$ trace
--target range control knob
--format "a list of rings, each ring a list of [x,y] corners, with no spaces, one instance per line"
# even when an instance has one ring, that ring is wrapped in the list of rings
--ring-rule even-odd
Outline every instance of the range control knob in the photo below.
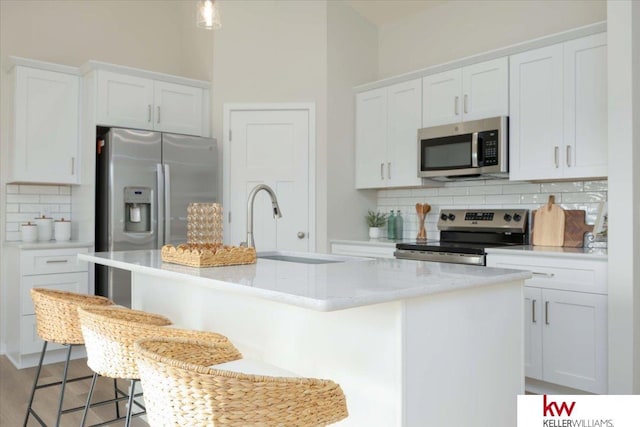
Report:
[[[448,216],[444,213],[442,213],[440,217],[440,218],[442,221],[446,221],[448,218]]]
[[[451,213],[448,215],[448,219],[451,221],[454,221],[456,217],[455,216],[453,213]]]
[[[514,221],[519,222],[522,218],[523,217],[519,214],[517,213],[516,212],[513,216]]]
[[[503,218],[506,222],[510,222],[512,220],[512,216],[510,214],[506,213],[505,213]]]

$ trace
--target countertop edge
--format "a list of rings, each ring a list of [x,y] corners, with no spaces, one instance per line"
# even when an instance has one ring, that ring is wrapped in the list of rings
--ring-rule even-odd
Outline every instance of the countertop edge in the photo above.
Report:
[[[78,254],[78,258],[82,260],[163,278],[186,281],[199,286],[208,287],[227,292],[232,292],[317,311],[322,312],[328,312],[379,304],[397,302],[405,299],[442,294],[502,284],[520,280],[525,280],[533,276],[529,271],[513,270],[513,272],[490,277],[475,277],[471,282],[459,282],[445,289],[439,287],[435,289],[427,284],[423,287],[393,290],[374,295],[347,297],[335,297],[330,300],[317,299],[273,290],[242,286],[230,281],[224,281],[212,278],[190,275],[188,271],[183,272],[166,270],[155,267],[100,257],[91,254]],[[176,266],[178,268],[183,267],[188,269],[192,267]],[[498,269],[503,271],[508,269]]]
[[[607,260],[608,256],[607,249],[601,248],[579,248],[557,247],[537,246],[530,245],[526,246],[511,246],[490,248],[486,248],[487,255],[496,254],[532,256],[549,256],[579,259],[602,260]]]

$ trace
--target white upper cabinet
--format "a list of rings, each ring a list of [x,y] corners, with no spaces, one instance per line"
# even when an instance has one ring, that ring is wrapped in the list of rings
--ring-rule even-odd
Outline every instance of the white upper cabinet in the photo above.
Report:
[[[201,136],[208,136],[208,90],[198,87],[157,80],[105,70],[97,70],[97,121],[100,125],[152,130]]]
[[[606,177],[608,160],[608,138],[607,75],[607,40],[605,33],[564,43],[564,141],[565,147],[564,178]]]
[[[98,124],[120,126],[129,128],[144,129],[153,129],[152,113],[154,91],[153,80],[101,70],[98,73],[97,86],[98,101],[96,107]]]
[[[423,82],[423,126],[427,127],[498,116],[509,115],[509,101],[508,58],[504,57],[424,77]]]
[[[607,176],[607,113],[606,34],[602,33],[514,55],[510,59],[510,180],[527,180],[593,178]]]
[[[421,180],[417,175],[417,131],[421,126],[422,94],[420,78],[382,88],[356,94],[356,188],[375,188],[417,186],[421,185]]]
[[[79,152],[79,76],[75,74],[16,65],[12,70],[12,103],[8,150],[8,182],[64,184],[79,184],[78,166]]]

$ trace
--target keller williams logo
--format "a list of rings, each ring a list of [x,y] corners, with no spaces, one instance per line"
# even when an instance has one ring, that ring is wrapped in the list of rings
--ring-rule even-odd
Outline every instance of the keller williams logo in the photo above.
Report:
[[[575,406],[576,402],[574,400],[569,406],[566,402],[562,402],[559,406],[557,402],[551,401],[547,402],[547,395],[543,395],[543,416],[563,416],[563,412],[566,412],[566,416],[571,416]]]

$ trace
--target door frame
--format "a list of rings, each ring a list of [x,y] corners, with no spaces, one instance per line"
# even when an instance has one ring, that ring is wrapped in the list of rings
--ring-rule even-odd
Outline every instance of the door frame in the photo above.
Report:
[[[308,163],[307,167],[308,173],[308,219],[309,223],[307,233],[310,252],[316,252],[316,132],[316,106],[314,102],[307,103],[223,103],[223,206],[230,206],[230,157],[230,141],[229,137],[231,116],[233,112],[252,111],[305,111],[308,115]],[[229,217],[226,213],[223,220],[224,239],[229,239]],[[232,242],[229,244],[238,244]]]

